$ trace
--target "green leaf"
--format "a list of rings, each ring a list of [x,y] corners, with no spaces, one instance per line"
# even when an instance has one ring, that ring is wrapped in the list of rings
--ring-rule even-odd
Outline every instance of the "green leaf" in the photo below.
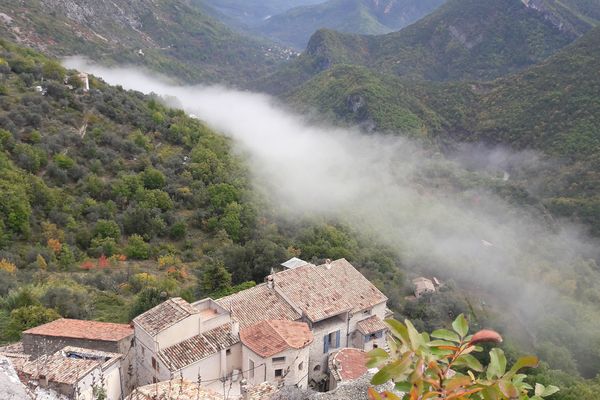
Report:
[[[371,368],[379,366],[385,362],[389,357],[388,353],[384,350],[380,348],[376,348],[368,353],[367,356],[368,357],[367,366],[369,368]]]
[[[556,393],[560,390],[558,387],[551,385],[546,387],[542,395],[542,397],[545,397],[550,396]]]
[[[408,336],[412,345],[412,349],[416,351],[423,343],[424,342],[423,337],[416,329],[413,325],[409,320],[405,320],[405,324],[407,328],[408,334]]]
[[[412,386],[412,384],[408,382],[399,382],[395,384],[395,390],[402,392],[407,393],[411,390]]]
[[[524,368],[533,368],[537,367],[539,363],[539,359],[535,356],[526,356],[519,358],[510,370],[507,375],[507,377],[511,377],[515,374],[520,370]]]
[[[457,347],[457,344],[455,343],[443,340],[434,340],[426,344],[431,347],[447,346],[450,346]]]
[[[410,342],[408,332],[406,326],[400,322],[394,319],[388,319],[384,321],[388,326],[392,335],[402,341],[407,346]]]
[[[489,352],[490,358],[490,362],[486,373],[488,379],[492,379],[501,377],[505,374],[506,366],[507,361],[503,351],[498,348],[494,348]]]
[[[392,379],[397,378],[404,374],[407,370],[411,362],[410,354],[407,354],[401,359],[386,365],[382,368],[374,375],[371,381],[372,385],[380,385],[385,383]]]
[[[455,333],[451,331],[444,329],[440,329],[433,332],[432,332],[431,336],[435,338],[451,341],[458,343],[460,342],[460,337]]]
[[[468,323],[464,315],[460,314],[455,320],[452,324],[452,326],[455,332],[459,334],[459,336],[464,338],[467,335],[468,331]]]
[[[560,390],[558,387],[551,385],[547,387],[541,384],[537,383],[536,382],[535,389],[535,395],[543,398],[551,395],[554,394]]]
[[[535,385],[535,390],[534,392],[536,396],[541,396],[542,394],[545,390],[545,386],[541,384],[537,383]]]
[[[463,354],[456,359],[454,365],[459,366],[466,366],[471,369],[475,371],[480,372],[484,369],[481,363],[473,356],[469,354]]]

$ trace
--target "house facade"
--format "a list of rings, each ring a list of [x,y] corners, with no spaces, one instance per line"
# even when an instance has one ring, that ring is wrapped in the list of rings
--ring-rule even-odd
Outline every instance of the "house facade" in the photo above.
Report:
[[[385,333],[387,329],[383,320],[391,315],[386,305],[387,297],[381,292],[344,258],[317,266],[309,263],[294,262],[294,266],[269,276],[266,283],[216,301],[224,307],[231,310],[232,317],[239,321],[242,328],[265,319],[287,319],[306,323],[314,337],[309,349],[309,359],[308,378],[311,385],[324,389],[328,378],[328,355],[345,347],[352,347],[367,351],[385,344]]]

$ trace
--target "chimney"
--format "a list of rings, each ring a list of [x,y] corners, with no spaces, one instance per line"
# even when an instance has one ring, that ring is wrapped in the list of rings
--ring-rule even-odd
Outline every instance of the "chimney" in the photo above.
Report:
[[[331,267],[331,259],[326,259],[325,264],[326,264],[326,268],[329,270]]]
[[[270,289],[274,289],[274,280],[273,275],[269,275],[267,278],[267,287]]]

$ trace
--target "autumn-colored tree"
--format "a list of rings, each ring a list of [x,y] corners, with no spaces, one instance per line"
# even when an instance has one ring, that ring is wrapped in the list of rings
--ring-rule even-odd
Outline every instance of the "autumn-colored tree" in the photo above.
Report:
[[[489,353],[490,363],[485,367],[472,353],[481,352],[480,342],[498,343],[503,340],[497,332],[489,330],[483,330],[468,336],[468,322],[462,313],[452,324],[453,331],[443,329],[434,331],[431,336],[426,333],[419,333],[408,319],[404,324],[395,320],[386,320],[390,330],[388,342],[389,351],[379,348],[370,351],[368,364],[370,368],[376,367],[380,370],[372,377],[373,385],[379,385],[392,381],[397,391],[405,394],[401,396],[388,391],[379,394],[373,387],[369,389],[369,400],[429,400],[540,400],[557,392],[557,387],[538,384],[533,387],[524,381],[528,376],[518,373],[525,368],[538,367],[538,357],[528,356],[518,359],[511,368],[507,370],[507,360],[501,348],[493,348]]]
[[[109,261],[105,255],[103,254],[99,257],[98,262],[98,266],[100,269],[104,269],[109,267]]]
[[[61,252],[62,248],[62,244],[61,243],[58,239],[51,238],[47,240],[47,244],[49,248],[53,251],[55,255],[57,255]]]
[[[0,270],[6,271],[7,272],[11,274],[15,274],[16,272],[16,268],[15,264],[5,259],[1,259],[0,262]]]

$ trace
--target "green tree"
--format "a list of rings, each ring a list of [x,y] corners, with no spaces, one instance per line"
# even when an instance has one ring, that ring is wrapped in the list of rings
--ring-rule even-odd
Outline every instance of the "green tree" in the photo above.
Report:
[[[231,288],[232,281],[232,277],[229,271],[225,267],[224,263],[221,261],[215,261],[217,262],[212,262],[207,265],[204,270],[201,281],[201,293],[208,295]]]
[[[158,305],[163,302],[167,299],[167,294],[159,289],[154,287],[148,287],[141,290],[136,297],[131,309],[130,314],[131,319]]]
[[[141,260],[145,260],[149,258],[150,254],[150,246],[144,241],[143,237],[137,234],[134,234],[129,237],[127,245],[125,249],[125,253],[128,258]]]
[[[143,184],[146,189],[161,189],[165,186],[166,182],[166,177],[162,172],[157,169],[153,168],[148,168],[142,173],[142,178]]]
[[[94,237],[102,239],[107,238],[111,238],[117,241],[120,239],[121,235],[120,227],[116,222],[112,220],[107,220],[101,219],[97,221],[97,222],[94,228]]]
[[[15,309],[11,312],[7,330],[6,337],[12,340],[17,340],[21,337],[21,333],[26,330],[52,321],[60,318],[61,316],[54,310],[38,305],[32,305]]]

